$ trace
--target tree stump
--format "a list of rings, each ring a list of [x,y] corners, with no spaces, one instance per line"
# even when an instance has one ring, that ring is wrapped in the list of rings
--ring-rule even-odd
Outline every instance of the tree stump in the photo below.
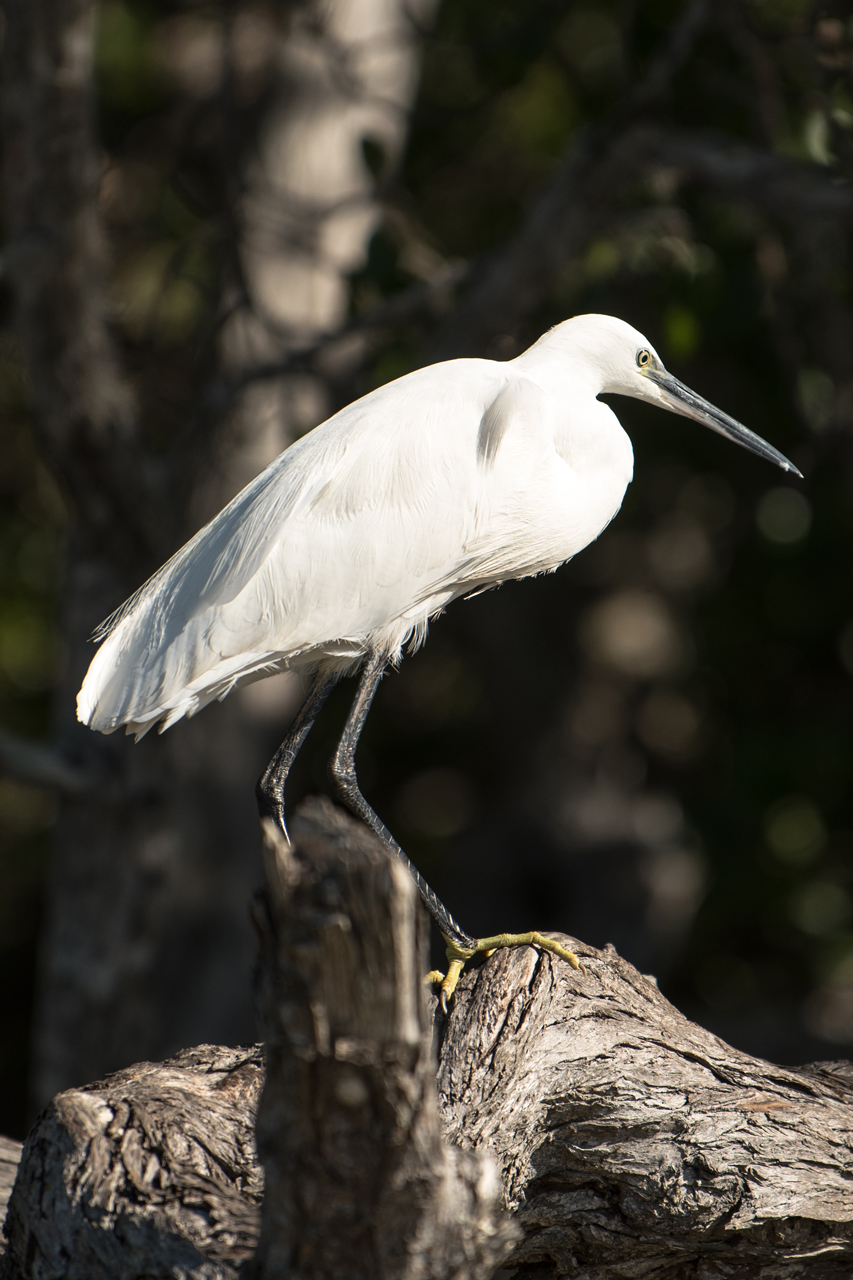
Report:
[[[268,1074],[258,1117],[258,1141],[266,1175],[264,1211],[255,1272],[259,1280],[358,1280],[381,1276],[385,1280],[488,1280],[516,1234],[503,1210],[497,1167],[489,1151],[448,1145],[443,1141],[436,1097],[432,1035],[423,980],[427,967],[426,933],[413,878],[368,831],[325,802],[315,802],[296,816],[293,845],[265,822],[267,900],[257,917],[261,942],[261,1020],[265,1035]]]
[[[5,1220],[7,1207],[14,1183],[22,1151],[22,1143],[0,1136],[0,1224]],[[1,1225],[0,1228],[0,1255],[5,1249],[8,1242]]]
[[[97,1083],[59,1094],[38,1119],[25,1144],[7,1216],[8,1248],[2,1280],[130,1280],[137,1277],[191,1277],[195,1280],[234,1280],[240,1262],[253,1254],[258,1237],[263,1176],[255,1158],[254,1121],[263,1080],[263,1052],[260,1046],[236,1050],[204,1045],[164,1062],[139,1064]]]
[[[853,1273],[853,1066],[844,1062],[783,1069],[739,1053],[680,1015],[645,977],[610,949],[600,952],[567,938],[583,963],[582,973],[528,947],[496,954],[463,976],[448,1018],[422,997],[423,934],[411,881],[363,828],[325,802],[311,801],[293,821],[293,845],[268,837],[266,897],[256,905],[262,952],[259,998],[266,1041],[267,1078],[259,1108],[258,1134],[268,1184],[264,1204],[251,1130],[262,1081],[261,1051],[199,1048],[161,1065],[145,1064],[55,1098],[27,1140],[7,1219],[6,1280],[184,1278],[338,1280],[488,1276],[501,1261],[508,1274],[545,1280],[687,1280],[845,1279]]]

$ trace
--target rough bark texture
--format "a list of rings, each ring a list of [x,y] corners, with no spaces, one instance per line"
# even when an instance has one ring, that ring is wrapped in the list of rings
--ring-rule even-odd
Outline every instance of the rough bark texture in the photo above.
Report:
[[[274,842],[267,848],[268,896],[258,907],[263,963],[260,989],[269,1067],[257,1128],[268,1183],[261,1230],[261,1184],[251,1128],[262,1076],[260,1050],[198,1048],[160,1065],[145,1064],[55,1099],[27,1140],[9,1214],[5,1280],[223,1276],[305,1278],[486,1277],[511,1245],[512,1231],[498,1209],[497,1167],[518,1236],[504,1267],[521,1278],[588,1280],[754,1280],[827,1280],[853,1274],[853,1066],[839,1062],[784,1069],[739,1053],[681,1016],[646,978],[611,950],[599,952],[569,939],[584,963],[580,973],[529,948],[499,953],[463,976],[450,1017],[437,1021],[438,1107],[420,981],[424,949],[416,945],[417,913],[412,883],[363,829],[325,802],[310,802],[293,823],[294,846]]]
[[[0,1136],[0,1222],[5,1221],[7,1205],[11,1194],[22,1152],[22,1143]],[[4,1251],[8,1241],[0,1225],[0,1254]]]
[[[140,1064],[92,1085],[58,1095],[37,1122],[26,1143],[6,1225],[9,1242],[6,1276],[61,1280],[112,1280],[148,1276],[193,1277],[202,1280],[229,1280],[254,1249],[258,1233],[263,1177],[255,1158],[254,1117],[263,1077],[262,1048],[228,1049],[202,1045],[161,1064]]]
[[[491,1148],[501,1164],[506,1196],[526,1234],[507,1266],[536,1277],[620,1277],[847,1277],[853,1269],[853,1067],[846,1062],[793,1069],[778,1067],[740,1053],[682,1016],[648,979],[611,951],[599,952],[569,939],[585,969],[579,974],[530,948],[498,954],[461,982],[440,1053],[439,1091],[446,1136],[464,1147]]]
[[[411,877],[368,833],[324,801],[304,806],[293,827],[295,847],[280,839],[270,824],[267,836],[268,903],[259,916],[263,952],[261,1010],[267,1046],[268,1075],[258,1119],[259,1146],[268,1181],[255,1275],[267,1280],[289,1277],[316,1280],[450,1278],[485,1280],[505,1254],[514,1232],[501,1208],[498,1171],[488,1150],[463,1150],[444,1144],[436,1101],[432,1036],[422,979],[426,958],[424,923]]]

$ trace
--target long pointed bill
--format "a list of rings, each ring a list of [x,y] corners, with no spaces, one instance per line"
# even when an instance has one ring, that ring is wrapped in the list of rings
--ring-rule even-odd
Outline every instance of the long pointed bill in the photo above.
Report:
[[[646,377],[657,385],[663,393],[662,399],[663,407],[699,422],[761,457],[802,478],[802,473],[787,458],[756,434],[734,419],[727,415],[690,389],[676,378],[664,370],[644,371]]]

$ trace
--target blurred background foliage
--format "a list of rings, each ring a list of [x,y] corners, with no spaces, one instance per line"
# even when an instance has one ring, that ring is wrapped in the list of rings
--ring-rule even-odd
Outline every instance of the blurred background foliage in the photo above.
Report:
[[[456,604],[433,625],[428,644],[383,683],[358,762],[365,791],[468,930],[562,928],[599,947],[611,941],[689,1015],[746,1050],[788,1062],[847,1055],[853,1038],[853,450],[853,383],[827,345],[825,315],[853,314],[850,249],[842,230],[797,228],[745,199],[699,189],[663,165],[621,196],[613,217],[557,274],[537,308],[500,333],[488,355],[508,359],[568,314],[613,312],[640,328],[679,378],[780,447],[807,475],[802,485],[686,421],[624,400],[613,404],[636,445],[636,477],[620,515],[594,546],[557,574]],[[364,266],[350,279],[353,320],[442,269],[499,251],[567,150],[608,120],[684,6],[676,0],[444,0],[422,37],[422,78],[402,167],[385,179],[381,144],[365,138],[365,163],[381,178],[384,216]],[[99,7],[97,83],[103,166],[100,198],[110,237],[115,320],[155,449],[179,435],[210,374],[227,234],[217,156],[228,118],[200,105],[223,74],[225,24],[241,21],[243,60],[235,109],[247,116],[264,111],[263,59],[257,48],[270,8],[158,0],[108,0]],[[661,110],[675,124],[710,129],[850,182],[853,163],[853,19],[846,5],[795,0],[722,0]],[[0,725],[28,737],[48,734],[57,647],[55,604],[66,521],[64,498],[36,452],[28,421],[27,381],[6,303],[0,338]],[[21,1133],[42,873],[54,806],[50,793],[0,781],[0,995],[6,1015],[0,1051],[0,1131]],[[340,404],[419,365],[455,300],[451,287],[435,308],[384,332],[359,367],[333,384]],[[293,773],[293,796],[326,786],[325,763],[352,689],[337,690]]]

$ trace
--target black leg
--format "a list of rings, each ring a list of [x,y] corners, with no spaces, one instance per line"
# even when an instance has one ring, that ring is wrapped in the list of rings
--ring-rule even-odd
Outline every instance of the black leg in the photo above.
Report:
[[[331,778],[340,798],[352,812],[370,827],[407,868],[413,877],[419,892],[430,913],[447,941],[469,951],[477,946],[477,941],[464,932],[408,858],[400,846],[366,801],[359,790],[354,762],[355,750],[373,699],[387,663],[386,659],[378,655],[372,655],[368,659],[345,727],[330,765]]]
[[[256,786],[256,794],[260,818],[271,816],[286,836],[284,793],[286,779],[297,754],[338,677],[318,673],[307,697],[292,724],[286,738],[270,762]]]

